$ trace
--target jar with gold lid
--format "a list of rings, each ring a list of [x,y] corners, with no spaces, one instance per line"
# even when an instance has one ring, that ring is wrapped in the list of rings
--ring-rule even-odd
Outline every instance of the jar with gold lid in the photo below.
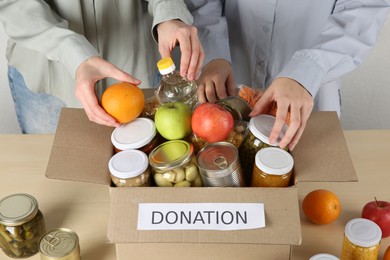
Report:
[[[108,164],[109,170],[111,175],[111,179],[113,183],[116,187],[131,187],[150,186],[150,171],[148,159],[147,155],[143,152],[138,150],[125,150],[117,153],[111,158]]]
[[[372,260],[376,260],[378,257],[379,249],[382,233],[380,227],[374,222],[368,219],[360,218],[356,218],[351,220],[346,224],[345,229],[343,242],[341,255],[340,259],[343,260],[357,259]]]
[[[255,157],[257,152],[261,149],[267,147],[278,147],[279,143],[283,137],[287,129],[287,124],[284,125],[281,131],[279,136],[274,144],[270,144],[269,138],[275,121],[275,117],[270,115],[261,114],[257,116],[250,119],[248,128],[249,128],[248,134],[246,136],[239,149],[240,160],[245,178],[246,183],[250,184],[252,175]]]
[[[6,255],[13,258],[26,258],[35,255],[38,251],[38,244],[41,237],[46,231],[43,214],[39,209],[37,200],[31,195],[22,193],[18,193],[6,197],[0,200],[0,245]]]
[[[152,169],[153,179],[156,185],[160,187],[202,187],[203,185],[201,177],[199,173],[199,169],[196,162],[196,158],[194,154],[194,149],[192,144],[183,140],[171,140],[173,141],[168,141],[161,144],[152,151],[149,155],[149,162]]]
[[[251,184],[252,187],[285,187],[289,186],[292,173],[294,162],[293,158],[290,153],[282,149],[275,147],[267,147],[260,150],[256,153]]]

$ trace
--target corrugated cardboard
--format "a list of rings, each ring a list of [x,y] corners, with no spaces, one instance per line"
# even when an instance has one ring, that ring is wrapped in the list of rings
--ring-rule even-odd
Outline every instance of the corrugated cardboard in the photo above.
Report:
[[[110,187],[111,197],[110,219],[107,234],[109,241],[116,244],[118,259],[202,259],[288,259],[290,255],[290,245],[297,245],[301,243],[301,234],[297,191],[298,187],[297,182],[306,181],[358,181],[336,113],[330,112],[313,112],[300,142],[292,153],[294,160],[295,185],[287,188],[165,188],[154,187],[134,188],[120,188]],[[67,109],[62,110],[46,173],[47,178],[88,182],[107,185],[111,185],[107,163],[113,153],[110,136],[113,129],[90,122],[82,109]],[[266,228],[251,230],[227,231],[188,230],[154,231],[137,230],[138,203],[158,203],[160,202],[185,203],[219,202],[240,203],[263,202],[265,208]]]

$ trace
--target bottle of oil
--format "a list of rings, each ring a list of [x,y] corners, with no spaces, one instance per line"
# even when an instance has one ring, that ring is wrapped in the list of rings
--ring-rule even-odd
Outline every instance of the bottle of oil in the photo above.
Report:
[[[197,96],[197,85],[195,81],[189,81],[186,77],[182,77],[176,69],[175,65],[172,59],[169,57],[160,60],[157,64],[157,66],[162,76],[156,95],[161,103],[177,102],[178,101],[182,102],[186,104],[193,110],[198,103]]]

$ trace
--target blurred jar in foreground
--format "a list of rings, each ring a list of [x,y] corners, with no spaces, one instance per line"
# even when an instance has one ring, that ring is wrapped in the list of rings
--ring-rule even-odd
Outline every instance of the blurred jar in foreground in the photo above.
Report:
[[[80,260],[80,252],[79,239],[76,233],[70,229],[62,228],[54,229],[46,233],[41,239],[39,243],[39,248],[41,260]]]
[[[249,131],[246,137],[242,143],[239,150],[240,154],[240,160],[243,170],[245,178],[246,183],[250,184],[251,180],[256,153],[261,149],[267,147],[278,147],[279,143],[283,137],[287,129],[287,124],[284,125],[276,142],[272,145],[270,144],[269,139],[269,135],[270,135],[275,121],[275,117],[270,115],[261,114],[255,117],[252,117],[249,122]],[[286,146],[286,150],[288,149]]]
[[[317,254],[311,257],[309,260],[339,260],[339,258],[333,255],[324,253],[320,253],[322,254]]]
[[[154,121],[148,118],[138,118],[128,123],[120,125],[119,127],[115,128],[111,135],[111,141],[114,147],[115,152],[126,150],[132,150],[137,149],[142,151],[148,154],[157,146],[162,142],[162,137],[157,133]]]
[[[289,186],[293,168],[294,162],[293,158],[290,153],[286,151],[276,147],[268,147],[260,150],[256,153],[251,184],[252,187],[285,187]]]
[[[195,81],[191,81],[186,78],[181,76],[179,71],[177,71],[173,60],[169,57],[160,60],[157,64],[157,66],[162,76],[159,86],[156,92],[157,97],[161,103],[167,103],[179,101],[186,104],[193,110],[198,103],[197,94],[197,85]]]
[[[174,140],[163,143],[154,149],[149,155],[149,162],[152,168],[153,178],[156,185],[160,187],[202,187],[203,185],[194,153],[193,145],[183,140]]]
[[[38,251],[38,244],[41,237],[46,231],[43,215],[39,209],[37,200],[29,194],[20,193],[8,196],[0,200],[0,245],[6,255],[12,258],[26,258],[35,255]]]
[[[346,224],[345,229],[341,255],[340,259],[343,260],[359,259],[370,260],[376,260],[378,257],[379,250],[382,233],[380,227],[374,222],[370,220],[362,218],[356,218],[351,220]]]
[[[110,160],[108,164],[109,170],[111,174],[111,179],[115,186],[120,187],[131,187],[150,186],[150,171],[148,159],[147,155],[143,152],[138,150],[125,150],[115,154]]]

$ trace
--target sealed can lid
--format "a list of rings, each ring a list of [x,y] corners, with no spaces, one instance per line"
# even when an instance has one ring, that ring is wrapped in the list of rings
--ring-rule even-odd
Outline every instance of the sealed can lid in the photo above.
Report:
[[[333,255],[324,253],[320,253],[322,254],[317,254],[311,257],[309,260],[339,260],[339,258]]]
[[[25,223],[33,219],[38,212],[39,209],[37,200],[32,196],[28,194],[21,193],[17,194],[14,194],[6,197],[0,200],[0,224],[8,226],[17,226]]]
[[[159,70],[162,75],[166,75],[166,74],[170,73],[176,69],[175,65],[172,59],[173,58],[167,57],[162,59],[157,62],[157,66]]]
[[[164,170],[171,169],[186,163],[190,161],[193,154],[193,145],[183,140],[171,140],[173,141],[168,141],[161,144],[152,150],[152,151],[149,155],[149,162],[151,166],[157,169]]]
[[[41,255],[41,259],[59,259],[63,257],[70,260],[76,260],[80,259],[79,239],[76,233],[69,229],[64,228],[55,229],[50,231],[43,235],[39,242],[39,250]]]
[[[128,123],[123,124],[118,127],[112,132],[111,137],[112,144],[119,150],[136,149],[140,148],[146,145],[153,139],[156,134],[156,129],[154,121],[148,118],[138,118]]]
[[[276,118],[274,116],[263,114],[262,114],[255,117],[252,117],[249,122],[249,129],[253,135],[265,143],[270,144],[269,139],[269,135],[270,135]],[[284,125],[279,135],[279,136],[273,145],[274,146],[278,146],[285,133],[287,129],[287,124],[284,124]]]
[[[132,178],[137,176],[143,173],[147,169],[149,164],[147,155],[143,152],[138,150],[125,150],[117,153],[110,159],[108,165],[110,173],[115,176],[121,179]]]
[[[285,174],[291,171],[293,167],[294,163],[293,157],[286,151],[280,148],[276,147],[268,147],[260,149],[256,154],[255,157],[255,163],[258,168],[262,171],[268,174],[279,175]]]
[[[202,148],[198,153],[197,158],[197,162],[199,167],[207,171],[207,173],[216,172],[222,173],[226,171],[230,173],[233,167],[237,166],[238,160],[238,151],[236,147],[232,144],[227,142],[218,142],[214,143],[211,143]]]
[[[350,242],[358,246],[365,247],[370,247],[376,245],[381,241],[382,233],[380,227],[374,222],[368,219],[362,218],[356,218],[351,220],[346,224],[345,229],[345,235]]]

